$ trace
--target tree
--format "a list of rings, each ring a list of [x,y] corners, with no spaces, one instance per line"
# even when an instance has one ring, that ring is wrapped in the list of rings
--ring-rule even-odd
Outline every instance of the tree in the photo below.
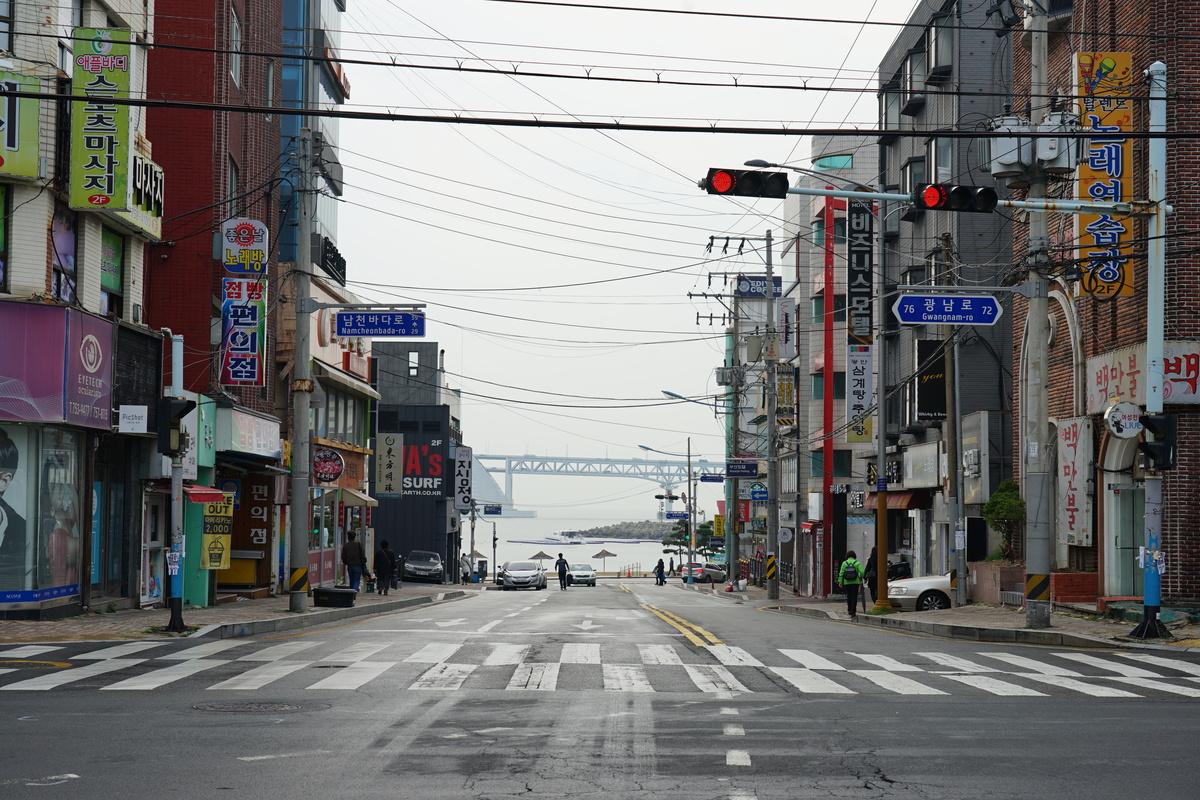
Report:
[[[1014,553],[1013,546],[1014,539],[1023,529],[1026,517],[1026,503],[1020,496],[1018,486],[1011,478],[1001,482],[988,501],[982,508],[982,514],[988,525],[1001,534],[1001,556],[1007,559],[1012,559]]]
[[[689,548],[689,538],[687,532],[687,522],[682,520],[676,522],[670,534],[662,540],[663,552],[678,555],[682,558],[688,554]],[[713,524],[710,520],[697,525],[693,553],[701,557],[709,558],[717,552],[712,538]]]

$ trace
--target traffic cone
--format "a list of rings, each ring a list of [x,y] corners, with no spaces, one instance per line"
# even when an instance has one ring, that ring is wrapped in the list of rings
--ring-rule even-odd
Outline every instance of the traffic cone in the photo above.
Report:
[[[627,568],[627,573],[626,577],[629,578],[633,577],[632,576],[631,570]]]

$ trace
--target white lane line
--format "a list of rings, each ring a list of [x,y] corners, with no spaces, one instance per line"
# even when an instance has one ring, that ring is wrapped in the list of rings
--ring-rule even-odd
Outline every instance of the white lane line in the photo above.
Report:
[[[886,670],[851,670],[852,674],[857,675],[889,691],[903,695],[943,695],[947,693]]]
[[[560,665],[556,663],[521,663],[515,670],[506,689],[517,690],[554,691],[557,687]]]
[[[1021,668],[1023,671],[1065,677],[1082,677],[1081,673],[1067,668],[1044,663],[1015,654],[1001,653],[980,653],[982,655],[1000,660]]]
[[[388,644],[378,644],[366,642],[350,646],[318,660],[322,664],[338,664],[347,665],[362,661],[368,658],[389,646]]]
[[[610,691],[655,692],[645,673],[643,667],[635,665],[617,665],[603,664],[604,689]]]
[[[779,651],[784,655],[808,669],[818,670],[841,671],[845,668],[831,661],[808,650],[798,650],[784,649]]]
[[[121,669],[141,663],[145,659],[108,659],[76,668],[66,669],[0,687],[0,691],[47,690],[63,685]]]
[[[531,645],[518,645],[503,643],[492,644],[492,652],[488,654],[483,662],[484,666],[503,666],[521,664],[530,649]]]
[[[1164,681],[1145,678],[1115,676],[1107,677],[1101,679],[1115,681],[1143,688],[1190,697],[1200,697],[1200,689],[1196,689],[1186,686],[1175,686]]]
[[[727,666],[744,666],[763,667],[764,665],[742,648],[729,646],[706,645],[705,649],[714,655],[718,661]]]
[[[729,795],[728,800],[757,800],[757,796],[752,792],[741,790],[735,790]]]
[[[728,736],[745,736],[745,730],[743,726],[739,724],[725,724],[723,727],[723,735]]]
[[[86,653],[72,656],[70,660],[101,660],[113,658],[125,658],[148,649],[161,646],[161,643],[131,642]]]
[[[1195,676],[1200,676],[1200,664],[1193,663],[1146,654],[1121,652],[1119,656],[1146,664],[1161,667]]]
[[[888,656],[877,654],[864,654],[848,652],[847,655],[853,656],[890,672],[924,672],[923,669],[914,665],[905,664]]]
[[[314,646],[323,644],[319,641],[294,641],[272,646],[257,652],[240,657],[238,661],[269,662],[278,661]]]
[[[1079,692],[1086,695],[1096,697],[1140,697],[1140,695],[1111,687],[1086,683],[1069,677],[1032,673],[1019,674],[1026,678],[1051,685]]]
[[[747,693],[751,691],[733,676],[727,667],[715,665],[684,665],[689,676],[699,689],[704,692],[741,693]]]
[[[230,662],[226,660],[214,660],[192,659],[123,680],[107,686],[101,687],[101,690],[151,690],[201,672]]]
[[[818,672],[801,668],[794,668],[772,667],[771,670],[802,692],[817,694],[855,694],[855,692],[827,678]]]
[[[682,661],[672,645],[639,644],[638,648],[644,665],[681,665]]]
[[[240,675],[210,686],[208,690],[251,690],[258,689],[299,669],[309,666],[313,662],[301,661],[274,661],[252,669]]]
[[[600,649],[599,644],[591,643],[564,643],[560,657],[560,663],[585,664],[600,664]]]
[[[358,661],[336,671],[327,677],[308,687],[309,690],[355,690],[394,666],[396,662],[378,662]]]
[[[1164,677],[1160,674],[1134,666],[1124,664],[1082,653],[1056,653],[1055,655],[1127,677],[1154,678]]]
[[[729,707],[722,707],[719,712],[720,715],[727,715],[736,716],[740,713],[737,708]]]
[[[429,643],[420,650],[410,655],[404,659],[405,662],[426,663],[436,664],[442,662],[454,654],[462,646],[457,643]]]
[[[253,762],[281,759],[298,758],[316,755],[322,755],[331,754],[333,751],[321,750],[310,751],[291,753],[270,755],[252,756],[243,756],[236,759],[240,761]]]
[[[477,633],[484,633],[489,631],[496,626],[500,624],[502,620],[497,619],[484,625],[477,629]]]
[[[993,673],[1002,671],[994,668],[978,664],[974,662],[944,653],[936,652],[919,652],[914,654],[924,657],[940,665],[951,668],[954,672],[973,673]]]
[[[751,760],[748,751],[740,750],[731,750],[726,752],[726,765],[731,766],[751,766]]]
[[[11,658],[25,658],[40,655],[57,650],[64,649],[60,646],[47,646],[31,645],[0,652],[0,657]]]
[[[428,670],[415,681],[409,688],[419,690],[458,690],[476,668],[476,665],[439,663]]]
[[[965,675],[943,674],[943,677],[980,689],[994,695],[1003,696],[1046,696],[1045,694],[1036,690],[981,675]]]
[[[207,643],[164,655],[159,658],[167,660],[185,660],[195,658],[207,658],[247,643],[247,640],[230,640],[226,639]]]

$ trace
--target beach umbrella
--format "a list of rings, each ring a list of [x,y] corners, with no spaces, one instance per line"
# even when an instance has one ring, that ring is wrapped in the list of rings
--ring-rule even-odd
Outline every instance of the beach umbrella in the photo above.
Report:
[[[538,560],[539,562],[545,559],[549,559],[554,557],[542,551],[540,551],[534,555],[530,557],[533,560]]]
[[[617,554],[611,552],[606,549],[602,549],[599,553],[596,554],[591,558],[596,559],[602,559],[602,571],[606,565],[604,563],[606,558],[611,557],[616,557]]]

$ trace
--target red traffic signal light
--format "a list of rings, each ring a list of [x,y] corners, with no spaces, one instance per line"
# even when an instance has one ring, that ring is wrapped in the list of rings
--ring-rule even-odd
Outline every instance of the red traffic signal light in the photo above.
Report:
[[[768,198],[785,198],[789,185],[787,172],[779,172],[710,168],[706,179],[699,185],[711,194]]]
[[[962,186],[943,184],[924,184],[916,187],[912,194],[912,201],[915,207],[921,209],[966,212],[988,213],[994,210],[998,202],[997,192],[989,187]]]

